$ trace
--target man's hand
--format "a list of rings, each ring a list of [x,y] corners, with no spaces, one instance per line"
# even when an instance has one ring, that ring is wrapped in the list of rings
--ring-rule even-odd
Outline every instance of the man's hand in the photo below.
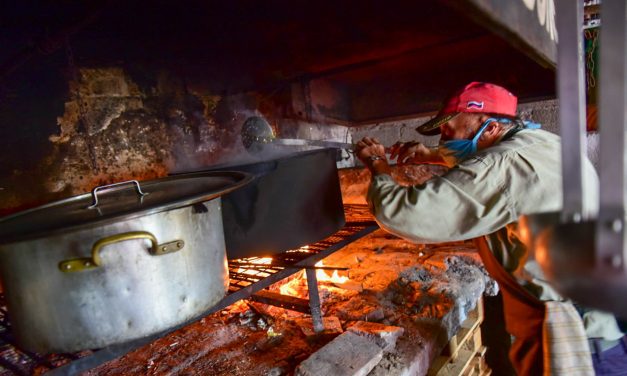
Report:
[[[418,142],[410,142],[404,143],[398,142],[390,148],[390,159],[397,159],[397,165],[420,164],[444,164],[443,160],[439,154],[436,148],[430,148]]]
[[[355,150],[355,154],[361,161],[371,172],[373,175],[384,174],[390,174],[391,171],[385,155],[385,147],[375,138],[365,137],[357,143],[357,147]]]

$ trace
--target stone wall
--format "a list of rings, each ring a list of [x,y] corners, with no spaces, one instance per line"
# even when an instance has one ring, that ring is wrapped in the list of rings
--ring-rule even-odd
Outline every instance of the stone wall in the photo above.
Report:
[[[48,140],[37,140],[41,148],[51,151],[35,164],[35,168],[25,170],[14,169],[9,176],[2,176],[0,210],[6,211],[31,206],[59,198],[86,192],[97,186],[132,179],[144,180],[163,176],[174,169],[192,167],[217,161],[222,155],[238,151],[237,133],[230,122],[217,122],[221,112],[228,112],[221,117],[232,118],[232,110],[223,98],[191,90],[180,80],[162,71],[154,80],[154,86],[140,87],[122,68],[80,68],[77,77],[69,82],[68,94],[62,113],[58,113],[56,119],[50,115],[45,121],[58,123],[58,133],[49,135]],[[15,129],[15,133],[18,137],[21,129]]]
[[[0,149],[0,159],[10,161],[25,157],[34,160],[28,166],[16,164],[13,169],[5,168],[0,177],[0,215],[6,214],[55,200],[88,192],[94,187],[128,180],[146,180],[165,176],[170,173],[195,170],[216,165],[247,163],[268,159],[277,156],[250,153],[243,147],[240,136],[241,126],[249,116],[262,116],[270,121],[278,137],[322,139],[351,142],[348,127],[320,118],[321,114],[310,120],[285,117],[296,116],[294,109],[258,93],[218,95],[198,84],[166,71],[145,71],[138,75],[122,67],[108,66],[77,69],[76,75],[68,79],[66,93],[54,93],[56,101],[62,104],[58,109],[44,110],[43,106],[33,105],[31,114],[22,112],[20,116],[34,129],[40,129],[56,123],[57,131],[52,134],[37,135],[22,127],[14,127],[5,141],[27,137],[34,149],[24,151],[22,156]],[[340,166],[353,165],[353,155],[345,152],[339,161]],[[11,108],[0,108],[2,119],[10,118]],[[309,148],[287,147],[280,154],[286,154]],[[291,100],[291,105],[296,108],[297,100]]]

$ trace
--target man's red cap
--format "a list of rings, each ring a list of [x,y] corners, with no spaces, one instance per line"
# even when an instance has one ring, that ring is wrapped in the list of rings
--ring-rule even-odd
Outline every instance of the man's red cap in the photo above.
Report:
[[[516,117],[517,97],[503,87],[489,83],[477,82],[471,82],[453,95],[445,102],[444,106],[434,118],[416,128],[419,133],[427,135],[434,135],[440,133],[440,126],[448,121],[461,112],[482,113],[491,113]]]

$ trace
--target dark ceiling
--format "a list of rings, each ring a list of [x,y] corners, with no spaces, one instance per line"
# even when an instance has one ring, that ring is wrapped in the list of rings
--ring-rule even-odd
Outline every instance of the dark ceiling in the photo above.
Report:
[[[167,69],[177,73],[188,82],[219,94],[229,94],[247,91],[271,93],[297,82],[325,79],[345,95],[347,107],[339,119],[354,123],[435,111],[443,97],[453,89],[473,80],[490,81],[507,86],[524,101],[555,96],[554,70],[538,63],[481,24],[458,3],[452,8],[447,1],[227,1],[111,1],[27,0],[0,4],[0,78],[12,91],[29,71],[62,69],[68,60],[65,36],[70,35],[70,50],[77,65],[94,66],[113,64],[127,66],[132,71]]]

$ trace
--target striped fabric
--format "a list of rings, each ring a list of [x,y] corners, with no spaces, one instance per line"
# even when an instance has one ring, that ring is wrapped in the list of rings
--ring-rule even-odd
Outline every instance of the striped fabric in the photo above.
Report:
[[[544,375],[567,375],[571,376],[586,375],[595,375],[588,342],[582,321],[574,306],[569,302],[545,301],[546,310],[543,330]]]

